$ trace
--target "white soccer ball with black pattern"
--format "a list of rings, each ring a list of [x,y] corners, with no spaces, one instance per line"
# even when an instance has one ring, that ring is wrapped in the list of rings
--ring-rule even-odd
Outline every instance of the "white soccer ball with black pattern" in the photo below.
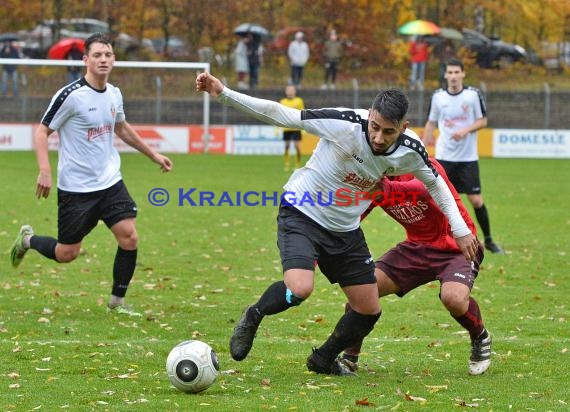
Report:
[[[200,392],[210,387],[215,381],[219,373],[219,362],[216,354],[210,346],[204,342],[197,340],[187,340],[176,345],[170,352],[166,361],[166,368],[171,384],[181,391],[191,393],[195,393]]]

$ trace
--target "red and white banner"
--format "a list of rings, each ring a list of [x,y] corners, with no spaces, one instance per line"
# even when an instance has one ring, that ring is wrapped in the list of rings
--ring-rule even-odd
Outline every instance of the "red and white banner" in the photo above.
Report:
[[[25,150],[32,150],[33,146],[32,142],[33,128],[31,124],[0,124],[0,151]]]
[[[204,143],[205,138],[202,126],[189,126],[189,153],[203,153],[207,151],[209,153],[224,154],[229,153],[231,145],[231,136],[229,128],[224,126],[214,126],[209,128],[209,135],[207,138],[207,150],[205,150]]]

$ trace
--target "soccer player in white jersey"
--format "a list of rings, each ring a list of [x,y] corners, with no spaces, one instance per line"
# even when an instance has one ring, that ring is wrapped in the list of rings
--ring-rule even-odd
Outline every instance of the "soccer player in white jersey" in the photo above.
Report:
[[[477,131],[487,125],[486,108],[483,97],[476,88],[464,87],[463,83],[465,76],[464,66],[462,62],[456,59],[452,59],[447,62],[444,76],[448,85],[447,89],[438,89],[432,97],[427,122],[425,126],[422,139],[427,144],[434,144],[433,133],[437,126],[439,133],[435,148],[435,157],[445,169],[448,176],[454,186],[459,193],[465,193],[473,207],[477,221],[484,235],[486,249],[494,253],[501,254],[505,252],[494,242],[491,234],[490,223],[487,209],[484,203],[481,189],[478,160]]]
[[[453,196],[444,181],[431,166],[423,145],[415,133],[407,128],[408,122],[404,119],[408,109],[408,99],[399,89],[389,89],[378,94],[370,110],[342,109],[301,110],[290,108],[273,101],[250,97],[225,87],[220,80],[206,72],[197,75],[196,90],[207,92],[224,104],[229,105],[276,126],[300,129],[319,136],[321,140],[307,164],[293,173],[286,185],[278,216],[278,241],[283,269],[284,279],[269,286],[255,304],[248,306],[234,329],[230,342],[230,352],[233,359],[241,361],[248,355],[260,323],[264,316],[277,314],[303,302],[313,291],[316,264],[331,283],[339,283],[352,308],[341,317],[333,333],[322,346],[313,350],[307,361],[307,369],[319,373],[341,375],[353,374],[336,358],[341,351],[369,334],[381,315],[374,271],[374,263],[359,225],[361,213],[372,203],[367,197],[382,175],[399,175],[411,172],[424,183],[439,206],[448,217],[459,247],[467,259],[474,259],[478,244],[459,212]],[[352,195],[352,201],[346,202],[348,195]]]
[[[141,316],[123,302],[136,265],[138,237],[135,225],[137,207],[124,185],[120,170],[120,157],[113,145],[114,134],[159,165],[162,171],[167,172],[173,167],[170,159],[158,153],[146,144],[125,119],[121,90],[107,82],[116,58],[108,35],[96,33],[86,39],[83,58],[86,68],[86,75],[56,92],[35,133],[36,152],[39,169],[36,190],[37,198],[47,198],[52,188],[52,179],[48,153],[48,136],[57,131],[59,138],[59,152],[57,182],[58,196],[58,238],[35,235],[31,226],[23,225],[11,250],[11,261],[14,268],[20,264],[27,250],[34,249],[47,258],[63,263],[72,261],[79,255],[82,240],[102,219],[115,237],[118,245],[113,267],[113,283],[107,309],[113,313]]]

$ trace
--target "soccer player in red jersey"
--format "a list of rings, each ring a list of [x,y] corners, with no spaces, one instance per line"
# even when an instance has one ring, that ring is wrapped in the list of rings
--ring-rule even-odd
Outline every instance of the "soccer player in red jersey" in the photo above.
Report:
[[[447,219],[420,181],[410,175],[405,175],[391,178],[383,178],[379,183],[379,192],[383,198],[373,202],[362,216],[363,219],[379,204],[386,213],[405,228],[407,236],[406,240],[398,244],[377,260],[375,273],[380,297],[392,294],[402,297],[413,289],[435,280],[440,282],[440,299],[453,318],[469,332],[472,346],[468,372],[472,375],[479,375],[485,372],[490,365],[491,347],[491,337],[484,325],[478,304],[470,294],[484,254],[481,244],[476,257],[471,263],[467,261],[455,242]],[[434,159],[430,159],[433,165],[446,182],[455,198],[459,211],[475,237],[476,228],[457,192],[449,180],[442,166]],[[343,362],[354,371],[356,369],[362,341],[361,343],[346,349],[343,356]]]

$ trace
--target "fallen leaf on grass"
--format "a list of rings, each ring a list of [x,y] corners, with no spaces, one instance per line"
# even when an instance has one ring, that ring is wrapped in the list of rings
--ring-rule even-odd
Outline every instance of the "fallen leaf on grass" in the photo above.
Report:
[[[375,404],[369,401],[368,398],[362,398],[364,399],[357,400],[355,401],[356,405],[363,406],[371,406],[369,407],[375,406]]]
[[[422,403],[422,404],[427,402],[427,399],[424,398],[411,395],[408,393],[403,394],[399,387],[398,389],[397,387],[396,393],[404,398],[405,400],[410,401],[418,402]]]
[[[446,385],[425,385],[429,392],[431,393],[435,393],[440,391],[441,390],[447,390],[448,386]]]
[[[138,373],[127,373],[125,374],[115,375],[105,378],[106,380],[117,379],[132,379],[137,377]]]
[[[477,403],[468,403],[462,400],[459,400],[456,405],[459,406],[464,407],[468,407],[475,408],[479,407],[479,404]]]
[[[427,399],[420,397],[414,396],[407,394],[405,394],[404,399],[408,400],[409,401],[419,402],[422,403],[422,404],[427,402]]]

